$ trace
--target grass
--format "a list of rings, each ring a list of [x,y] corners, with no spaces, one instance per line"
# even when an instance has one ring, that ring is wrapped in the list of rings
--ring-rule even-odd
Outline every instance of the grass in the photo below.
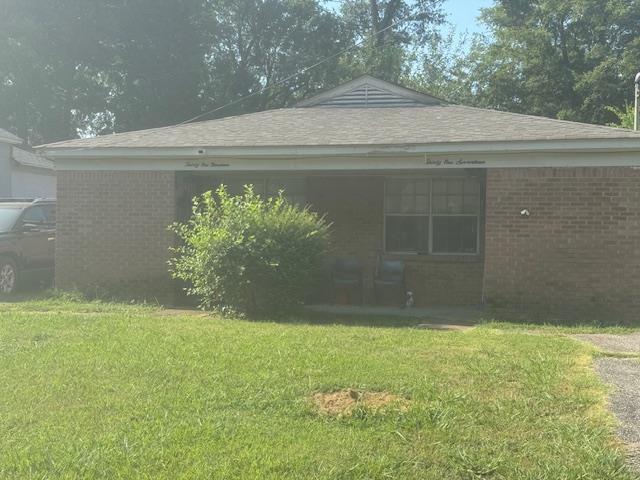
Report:
[[[534,335],[486,326],[463,332],[436,332],[376,324],[377,328],[328,322],[296,323],[254,322],[199,316],[165,316],[152,307],[76,302],[60,299],[0,304],[0,478],[79,479],[105,478],[190,479],[197,478],[424,479],[633,479],[624,466],[623,448],[614,441],[615,424],[605,408],[605,390],[590,367],[595,350],[560,335]],[[351,417],[337,418],[318,415],[308,399],[316,392],[329,392],[343,388],[388,392],[411,399],[408,410],[359,411]]]
[[[482,328],[503,330],[507,331],[524,333],[531,332],[538,334],[558,335],[565,334],[618,334],[622,335],[634,333],[640,331],[640,322],[636,325],[602,325],[595,323],[577,323],[573,324],[543,323],[516,322],[505,320],[490,319],[482,322],[479,326]]]
[[[594,316],[590,318],[573,313],[570,317],[559,317],[555,315],[517,310],[490,308],[485,314],[486,320],[482,323],[489,328],[509,330],[532,331],[543,334],[611,333],[616,334],[626,334],[640,331],[640,314],[634,323],[629,321],[623,322],[615,317],[602,317]]]

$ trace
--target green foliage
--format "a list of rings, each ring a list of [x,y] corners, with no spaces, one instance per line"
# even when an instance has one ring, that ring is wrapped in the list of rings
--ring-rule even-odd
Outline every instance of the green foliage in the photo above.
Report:
[[[627,0],[499,0],[482,15],[492,34],[489,38],[478,40],[469,57],[470,72],[467,84],[476,105],[517,112],[591,123],[604,124],[615,119],[607,106],[623,107],[633,94],[633,79],[639,66],[637,60],[640,54],[640,2]]]
[[[0,0],[0,91],[1,126],[10,129],[33,144],[75,137],[80,133],[87,135],[158,126],[183,120],[199,108],[202,102],[198,97],[206,71],[204,61],[207,45],[199,20],[203,14],[204,3],[199,0],[178,0],[167,2],[152,0],[102,0],[98,2],[79,0],[59,0],[52,2],[37,0]]]
[[[466,55],[462,54],[468,41],[466,34],[461,36],[456,33],[455,29],[451,28],[439,36],[435,36],[426,40],[421,47],[421,53],[416,55],[415,68],[404,77],[402,83],[419,91],[423,91],[443,99],[459,104],[473,104],[472,92],[468,84],[469,72]]]
[[[360,48],[351,52],[341,60],[350,68],[345,69],[353,76],[357,73],[366,73],[391,82],[399,82],[400,78],[410,74],[414,66],[414,51],[422,49],[424,45],[438,39],[439,35],[437,28],[445,21],[442,11],[443,0],[417,0],[413,1],[397,0],[355,0],[342,3],[340,11],[341,16],[353,39],[359,40],[366,39]]]
[[[315,0],[269,0],[265,1],[247,0],[220,0],[209,3],[205,18],[205,27],[211,47],[207,55],[207,67],[211,75],[204,99],[203,110],[221,106],[233,101],[238,102],[206,118],[257,111],[291,105],[311,93],[328,85],[339,83],[343,76],[348,74],[340,64],[339,56],[334,57],[317,68],[302,72],[304,67],[315,63],[324,58],[337,54],[351,42],[349,31],[334,12],[322,8],[320,2]],[[287,82],[275,84],[286,78],[294,76],[297,72],[301,73]],[[253,96],[239,101],[249,95]]]
[[[624,108],[620,108],[611,106],[607,106],[607,110],[614,114],[616,117],[616,121],[609,124],[609,126],[628,129],[633,129],[635,121],[635,109],[634,105],[626,104]]]
[[[264,200],[248,186],[242,196],[230,196],[222,185],[215,194],[208,192],[194,199],[193,216],[187,223],[172,226],[183,244],[175,249],[176,257],[170,262],[174,277],[190,283],[186,293],[199,297],[203,307],[261,315],[286,313],[303,303],[320,274],[328,247],[329,227],[317,214],[287,203],[282,195]]]
[[[223,110],[207,115],[206,119],[292,105],[309,94],[334,86],[361,73],[371,73],[393,81],[410,68],[409,51],[419,45],[426,34],[442,21],[441,0],[400,1],[386,0],[348,2],[356,10],[327,8],[323,0],[108,0],[95,1],[75,0],[0,0],[0,125],[34,144],[75,137],[172,125],[224,106]],[[354,49],[354,45],[384,27],[385,31]],[[304,69],[324,59],[315,69]]]

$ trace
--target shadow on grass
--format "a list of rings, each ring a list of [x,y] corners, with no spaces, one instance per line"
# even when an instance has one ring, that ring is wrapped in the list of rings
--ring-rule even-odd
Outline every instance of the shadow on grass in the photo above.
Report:
[[[54,293],[48,284],[31,284],[22,287],[17,293],[7,294],[0,293],[0,303],[19,303],[50,300],[59,294]]]
[[[334,325],[387,328],[400,328],[415,327],[424,322],[416,318],[397,316],[390,316],[355,314],[341,314],[305,311],[293,315],[280,318],[249,318],[248,321],[261,322],[271,322],[293,324],[300,324],[324,326],[329,325]]]

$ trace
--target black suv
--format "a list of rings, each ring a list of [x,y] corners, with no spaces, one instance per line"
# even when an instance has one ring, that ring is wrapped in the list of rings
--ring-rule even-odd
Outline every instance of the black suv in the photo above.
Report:
[[[54,200],[33,199],[9,199],[0,201],[0,295],[13,293],[19,285],[23,285],[36,280],[51,280],[54,270],[55,212],[56,205]]]

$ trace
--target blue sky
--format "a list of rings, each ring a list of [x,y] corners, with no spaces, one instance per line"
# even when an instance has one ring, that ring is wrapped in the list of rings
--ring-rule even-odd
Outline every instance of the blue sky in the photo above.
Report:
[[[448,15],[448,20],[455,28],[458,33],[463,33],[467,30],[470,34],[483,32],[484,30],[477,20],[481,8],[488,7],[493,4],[493,0],[449,0],[445,2],[444,7]]]
[[[485,32],[484,28],[480,25],[477,19],[480,13],[481,8],[488,7],[494,3],[493,0],[445,0],[444,5],[444,10],[448,17],[448,21],[455,29],[458,34],[462,34],[467,31],[469,34]],[[340,3],[338,0],[328,1],[329,8],[338,8]]]

